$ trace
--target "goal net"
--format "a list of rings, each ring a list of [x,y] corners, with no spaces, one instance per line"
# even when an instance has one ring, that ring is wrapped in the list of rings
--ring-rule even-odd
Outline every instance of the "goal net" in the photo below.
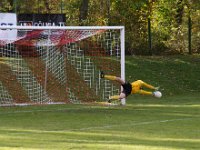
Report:
[[[108,74],[124,77],[124,28],[120,26],[118,27],[24,27],[20,26],[10,27],[1,26],[0,29],[0,105],[44,104],[65,103],[80,103],[101,102],[106,101],[109,96],[119,94],[121,89],[120,85],[114,82],[100,78],[100,71],[103,71]]]

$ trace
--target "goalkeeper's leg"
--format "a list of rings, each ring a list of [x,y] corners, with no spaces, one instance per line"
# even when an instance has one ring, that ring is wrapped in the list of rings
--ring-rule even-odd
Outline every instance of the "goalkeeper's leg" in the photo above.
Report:
[[[147,88],[154,90],[158,90],[159,88],[160,87],[155,87],[141,80],[137,80],[142,83],[141,84],[141,85]]]
[[[140,90],[136,93],[143,95],[153,95],[153,92],[142,90]]]
[[[121,84],[125,84],[125,81],[119,77],[111,75],[107,75],[103,73],[105,72],[101,71],[101,78],[104,78],[110,80],[116,81],[120,83]]]
[[[121,95],[116,95],[110,96],[108,102],[110,103],[112,101],[116,100],[120,100],[124,98],[126,98],[126,94],[122,92],[122,93],[119,94]]]
[[[147,95],[153,96],[159,98],[163,95],[159,96],[156,96],[155,93],[158,92],[160,91],[157,91],[153,92],[142,90],[140,90],[137,92],[138,94]]]

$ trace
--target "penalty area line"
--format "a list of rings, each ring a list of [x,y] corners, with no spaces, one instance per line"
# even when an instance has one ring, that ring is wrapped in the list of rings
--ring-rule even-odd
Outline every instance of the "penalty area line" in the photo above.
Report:
[[[137,122],[126,124],[119,124],[109,125],[94,127],[95,126],[91,127],[76,129],[72,129],[69,131],[82,131],[87,130],[100,129],[104,129],[108,128],[107,129],[115,127],[120,127],[118,126],[122,127],[131,126],[148,125],[153,124],[165,123],[169,122],[182,121],[189,120],[198,119],[196,118],[180,118],[176,119],[172,119],[162,120],[146,121],[142,122]]]
[[[179,119],[174,119],[158,120],[151,121],[137,122],[132,123],[126,124],[128,123],[120,124],[107,125],[101,126],[96,126],[95,128],[95,126],[83,128],[78,129],[74,129],[58,130],[47,130],[49,131],[45,130],[22,130],[25,131],[29,132],[46,133],[61,133],[70,132],[83,131],[103,129],[109,129],[114,127],[118,127],[135,126],[146,125],[155,124],[171,122],[180,121],[191,120],[196,119],[200,119],[198,118],[177,118]],[[15,131],[17,129],[7,129],[6,127],[6,132],[7,130],[11,131]],[[3,129],[2,127],[1,131]]]

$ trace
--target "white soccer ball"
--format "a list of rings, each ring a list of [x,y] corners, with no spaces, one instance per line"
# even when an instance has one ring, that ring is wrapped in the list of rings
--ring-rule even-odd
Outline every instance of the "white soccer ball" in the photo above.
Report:
[[[160,98],[162,97],[162,93],[159,91],[155,91],[154,94],[155,97]]]

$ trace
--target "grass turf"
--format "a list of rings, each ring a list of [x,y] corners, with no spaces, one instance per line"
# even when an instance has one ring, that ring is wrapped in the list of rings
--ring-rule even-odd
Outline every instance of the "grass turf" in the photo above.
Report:
[[[200,110],[199,95],[183,95],[185,96],[165,97],[162,99],[155,99],[147,97],[131,96],[128,100],[127,106],[121,107],[117,106],[77,105],[60,105],[38,106],[16,107],[6,107],[0,108],[0,149],[18,150],[25,149],[64,149],[62,150],[71,149],[91,150],[106,149],[113,150],[124,149],[165,150],[200,149],[200,127],[199,129],[200,119],[199,117],[200,113],[199,108]]]

